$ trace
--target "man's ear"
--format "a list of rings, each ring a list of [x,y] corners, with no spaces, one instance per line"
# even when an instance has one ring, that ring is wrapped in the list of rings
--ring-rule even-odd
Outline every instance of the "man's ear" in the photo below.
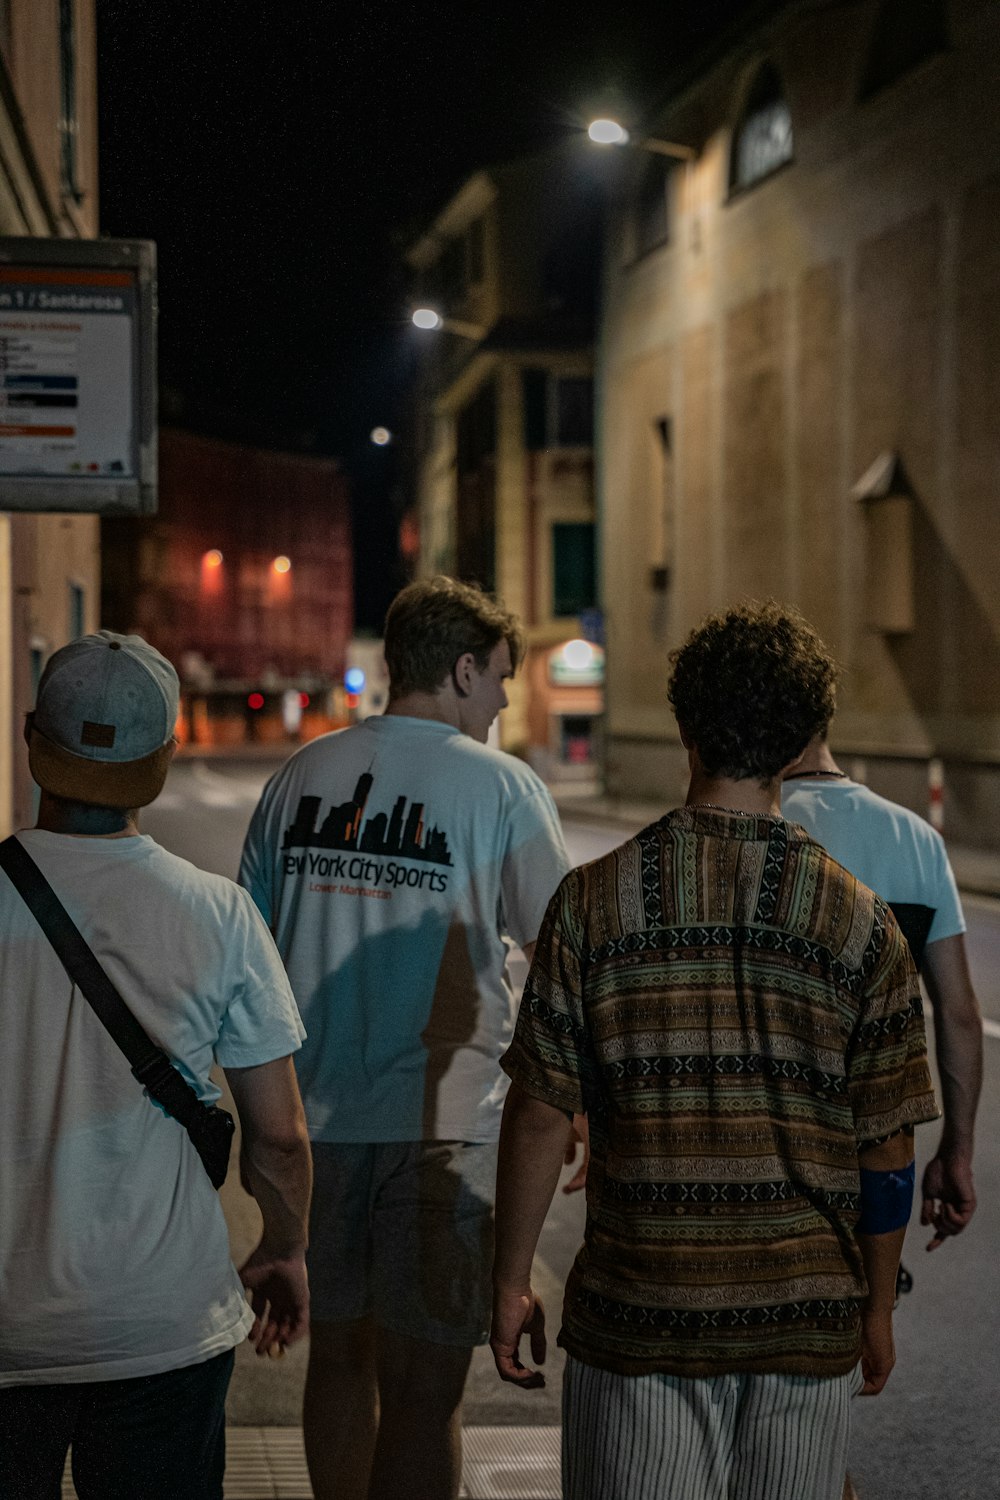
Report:
[[[472,652],[465,652],[456,661],[452,669],[452,676],[456,691],[460,697],[467,697],[472,690],[474,683],[474,675],[477,671],[475,658]]]
[[[680,736],[681,742],[684,748],[690,752],[693,748],[693,741],[686,731],[683,725],[678,722],[678,729]]]

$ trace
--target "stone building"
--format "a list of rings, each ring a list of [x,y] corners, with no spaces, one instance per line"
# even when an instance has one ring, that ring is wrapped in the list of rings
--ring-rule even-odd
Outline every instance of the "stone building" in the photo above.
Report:
[[[593,476],[593,323],[599,239],[597,177],[590,162],[571,151],[557,149],[478,172],[469,178],[407,255],[416,303],[441,316],[441,327],[412,334],[424,344],[412,405],[420,574],[449,573],[497,592],[526,624],[528,656],[510,691],[511,706],[500,722],[503,747],[526,754],[543,774],[563,779],[593,777],[600,755],[603,655],[600,643],[580,640],[584,630],[598,637]]]
[[[155,518],[106,519],[103,525],[104,553],[102,620],[109,628],[140,633],[177,665],[182,681],[182,734],[201,743],[239,743],[246,739],[287,738],[289,731],[286,697],[308,697],[307,714],[294,725],[294,737],[331,728],[330,697],[342,682],[353,625],[352,553],[348,483],[336,459],[267,451],[164,426],[159,433],[159,510]]]
[[[692,149],[690,162],[625,147],[607,244],[600,374],[602,581],[608,633],[607,782],[616,794],[674,799],[685,765],[664,692],[669,652],[705,612],[749,596],[790,600],[815,622],[846,669],[833,739],[837,752],[876,788],[925,812],[928,762],[944,761],[948,834],[977,844],[1000,836],[1000,590],[1000,297],[1000,7],[986,0],[860,0],[839,4],[793,0],[752,9],[753,18],[669,86],[668,102],[644,122],[645,136]]]
[[[92,238],[98,234],[96,45],[94,0],[6,0],[0,7],[0,236]],[[32,705],[38,678],[49,655],[76,635],[98,626],[100,563],[99,526],[95,515],[0,514],[0,833],[33,821],[33,793],[22,736],[23,715]]]

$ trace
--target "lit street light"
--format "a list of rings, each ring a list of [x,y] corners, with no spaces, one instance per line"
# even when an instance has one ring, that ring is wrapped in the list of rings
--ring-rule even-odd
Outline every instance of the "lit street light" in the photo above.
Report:
[[[588,137],[595,143],[605,145],[622,145],[627,143],[629,139],[629,132],[615,120],[607,118],[600,118],[592,121],[588,128]]]
[[[411,315],[414,325],[423,330],[432,331],[443,330],[474,341],[480,341],[485,335],[487,330],[483,325],[443,316],[434,308],[426,307],[418,307]]]
[[[437,330],[443,326],[443,319],[437,311],[431,308],[421,307],[413,311],[412,318],[413,323],[416,327],[426,330]]]
[[[375,446],[382,447],[389,445],[392,440],[392,434],[385,426],[377,426],[370,432],[370,440]]]

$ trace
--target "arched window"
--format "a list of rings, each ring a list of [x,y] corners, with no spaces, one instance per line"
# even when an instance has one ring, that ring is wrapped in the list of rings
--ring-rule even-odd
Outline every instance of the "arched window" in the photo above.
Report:
[[[860,93],[861,99],[866,99],[895,82],[928,58],[945,50],[947,46],[945,10],[942,0],[883,0],[876,19]]]
[[[777,71],[771,64],[765,64],[760,69],[749,92],[741,120],[734,134],[731,159],[730,184],[732,190],[744,189],[763,179],[793,158],[793,133],[791,116]]]

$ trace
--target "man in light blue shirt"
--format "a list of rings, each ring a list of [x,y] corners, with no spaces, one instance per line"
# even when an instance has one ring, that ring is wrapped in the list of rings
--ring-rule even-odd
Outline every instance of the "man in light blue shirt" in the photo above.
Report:
[[[441,577],[405,588],[389,610],[384,639],[391,694],[387,713],[302,747],[268,784],[249,828],[240,875],[275,935],[309,1034],[296,1062],[317,1170],[310,1232],[311,1342],[304,1415],[306,1449],[316,1500],[373,1500],[406,1494],[419,1473],[421,1496],[457,1496],[461,1470],[461,1398],[473,1346],[488,1337],[496,1144],[506,1084],[498,1063],[513,1034],[515,999],[505,963],[512,943],[530,952],[549,898],[568,866],[556,811],[546,787],[525,764],[485,744],[523,650],[515,618],[475,588]]]
[[[812,739],[800,762],[786,778],[781,799],[784,817],[805,827],[830,854],[890,905],[909,943],[932,1005],[944,1122],[937,1150],[924,1171],[921,1222],[936,1229],[930,1250],[965,1229],[977,1207],[972,1170],[975,1117],[982,1080],[982,1017],[969,974],[964,935],[966,926],[954,878],[942,838],[924,819],[850,779],[837,765],[824,735]]]

